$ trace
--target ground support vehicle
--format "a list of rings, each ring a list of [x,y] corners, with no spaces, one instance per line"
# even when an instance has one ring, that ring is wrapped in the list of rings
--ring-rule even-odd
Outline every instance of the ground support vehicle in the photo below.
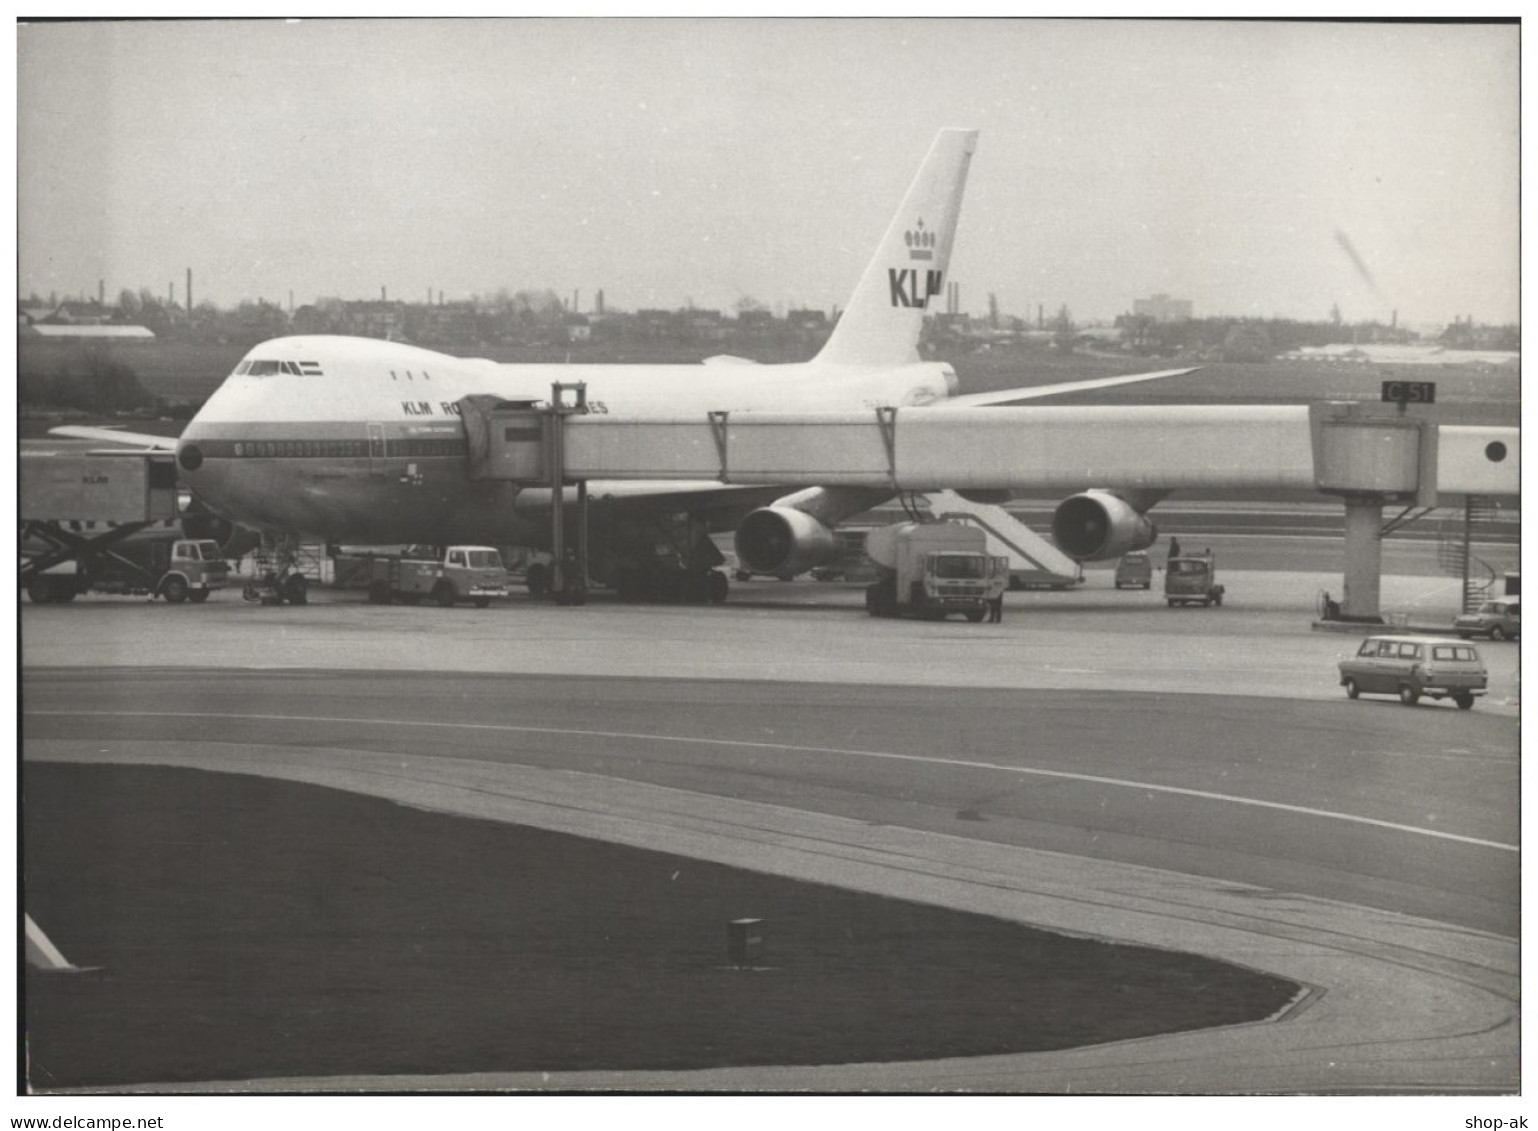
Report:
[[[1115,589],[1130,588],[1140,588],[1146,590],[1151,588],[1153,569],[1149,555],[1144,551],[1136,551],[1124,555],[1119,561],[1114,574],[1114,585]]]
[[[1475,612],[1461,615],[1455,618],[1454,627],[1460,637],[1470,639],[1476,636],[1488,636],[1492,641],[1515,640],[1520,637],[1520,600],[1490,600],[1482,603]]]
[[[1216,582],[1215,559],[1210,550],[1201,553],[1170,558],[1167,562],[1165,576],[1165,594],[1169,607],[1191,604],[1222,606],[1225,586]]]
[[[907,616],[938,620],[958,611],[975,624],[985,618],[990,600],[1000,596],[1008,583],[1008,558],[996,559],[986,552],[986,539],[981,530],[956,522],[904,523],[872,530],[866,540],[866,553],[881,573],[877,581],[866,588],[866,605],[869,615],[877,617]]]
[[[35,603],[66,602],[87,591],[164,597],[169,603],[200,602],[226,584],[229,568],[216,541],[187,536],[179,506],[174,457],[169,453],[107,452],[23,454],[18,461],[18,509],[21,557],[18,584]]]
[[[1476,697],[1487,694],[1487,671],[1476,647],[1440,637],[1376,635],[1367,637],[1354,655],[1338,662],[1339,680],[1348,697],[1355,700],[1362,693],[1396,695],[1405,706],[1414,706],[1422,696],[1434,699],[1451,698],[1460,709],[1471,709]]]
[[[305,605],[308,601],[308,577],[297,568],[291,552],[262,550],[253,555],[254,574],[244,585],[243,598],[267,606],[279,605],[286,602],[293,605]]]
[[[164,598],[169,604],[200,603],[228,583],[229,567],[216,541],[185,539],[172,530],[137,531],[94,552],[84,553],[40,571],[25,572],[24,584],[30,600],[39,603],[64,603],[85,592],[144,595]]]
[[[441,607],[451,607],[457,602],[466,601],[485,609],[495,598],[505,598],[508,594],[506,569],[500,554],[495,548],[482,546],[452,546],[440,548],[417,546],[408,548],[402,555],[376,555],[370,559],[368,591],[371,603],[386,604],[395,601],[406,604],[416,604],[429,597]]]

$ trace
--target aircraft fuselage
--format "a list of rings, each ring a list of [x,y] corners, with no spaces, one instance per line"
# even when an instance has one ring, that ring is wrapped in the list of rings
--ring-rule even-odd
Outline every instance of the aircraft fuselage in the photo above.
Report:
[[[253,349],[190,423],[178,445],[178,461],[191,490],[214,511],[242,524],[334,542],[369,544],[469,541],[537,546],[548,531],[548,491],[501,482],[468,480],[466,440],[457,402],[469,394],[489,394],[513,401],[549,401],[552,384],[584,382],[590,412],[641,415],[770,410],[784,412],[921,405],[941,400],[955,391],[955,376],[948,365],[921,362],[882,369],[852,369],[824,363],[781,365],[499,365],[371,339],[317,336],[275,339]],[[633,494],[635,484],[592,484],[589,491],[596,500]]]

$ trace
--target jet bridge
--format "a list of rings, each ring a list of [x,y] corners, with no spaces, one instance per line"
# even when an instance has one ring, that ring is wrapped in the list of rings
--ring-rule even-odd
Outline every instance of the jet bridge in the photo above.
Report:
[[[1393,501],[1426,508],[1459,502],[1471,496],[1516,498],[1520,492],[1519,430],[1515,427],[1458,424],[1435,408],[1340,402],[1301,406],[1078,406],[877,408],[868,412],[781,414],[740,412],[668,417],[583,414],[568,407],[484,406],[472,422],[467,400],[466,424],[483,438],[481,456],[472,455],[470,476],[567,485],[599,480],[712,481],[738,485],[839,486],[915,491],[1006,489],[1075,491],[1098,487],[1130,491],[1303,489],[1338,495],[1346,505],[1345,619],[1377,623],[1383,506]]]

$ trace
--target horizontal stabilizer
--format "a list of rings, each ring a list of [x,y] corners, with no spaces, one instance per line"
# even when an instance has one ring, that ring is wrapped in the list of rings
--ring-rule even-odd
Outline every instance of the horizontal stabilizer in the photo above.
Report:
[[[1199,367],[1093,379],[954,396],[936,403],[933,407],[942,408],[1002,406],[1048,397],[1181,376],[1198,371]]]

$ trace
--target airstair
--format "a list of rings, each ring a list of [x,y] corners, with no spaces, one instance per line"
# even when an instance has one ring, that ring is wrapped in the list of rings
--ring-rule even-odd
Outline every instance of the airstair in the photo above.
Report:
[[[962,521],[978,527],[986,535],[989,554],[1009,556],[1011,588],[1068,588],[1083,583],[1083,574],[1079,563],[1061,552],[1050,542],[1017,519],[1002,506],[972,502],[955,491],[929,492],[926,497],[931,513],[938,518]]]

